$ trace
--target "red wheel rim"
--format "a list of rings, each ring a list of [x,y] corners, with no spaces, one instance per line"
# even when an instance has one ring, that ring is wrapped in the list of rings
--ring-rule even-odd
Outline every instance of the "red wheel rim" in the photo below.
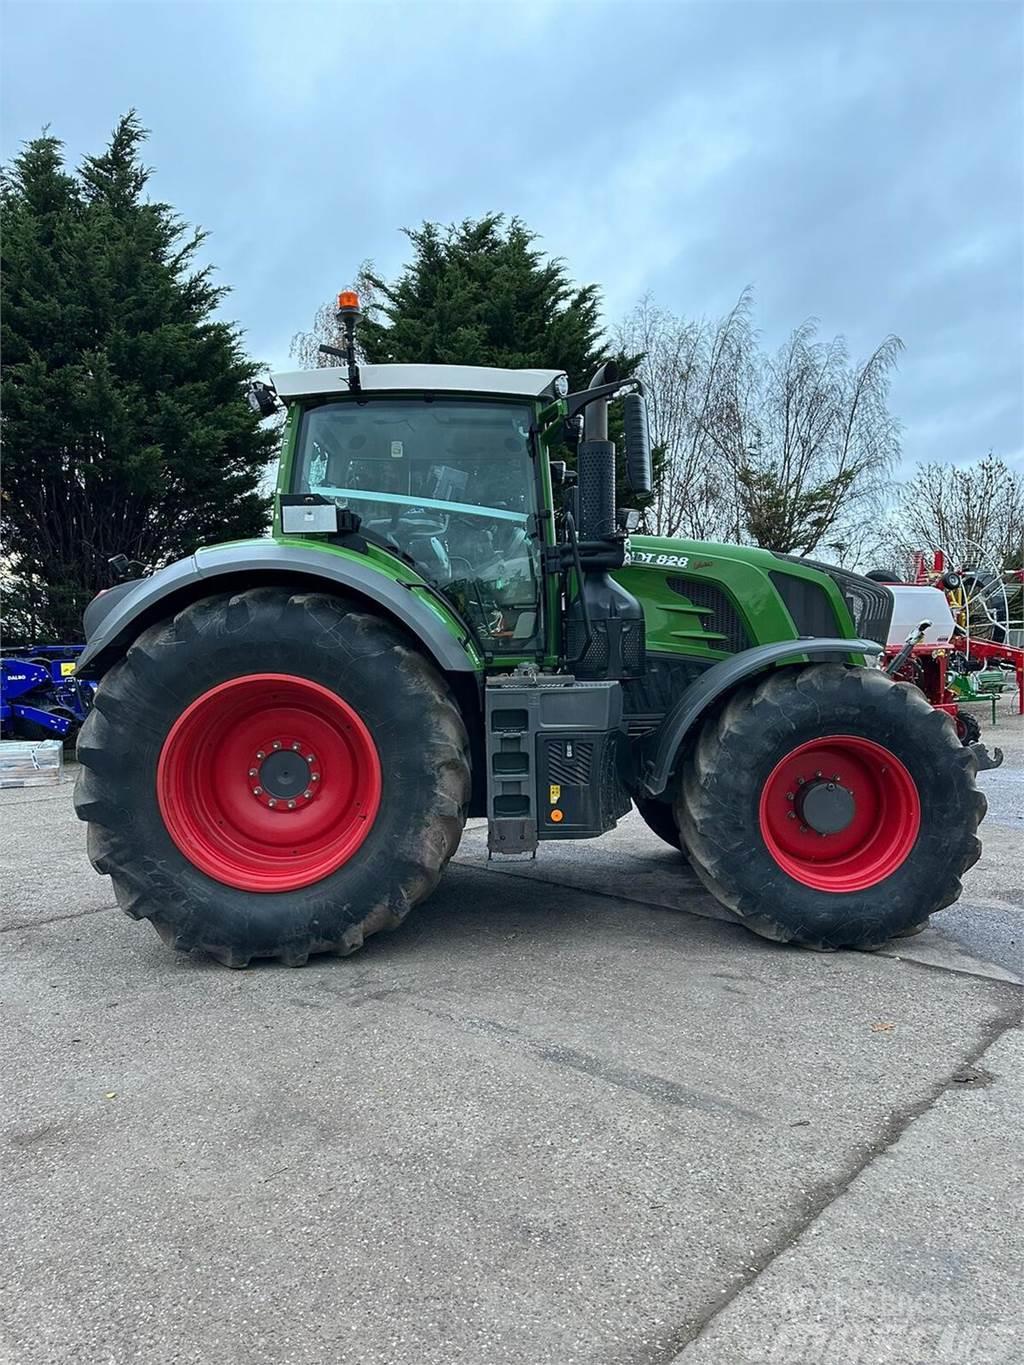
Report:
[[[380,762],[373,739],[358,713],[333,691],[307,679],[281,674],[256,674],[229,680],[203,693],[177,718],[164,743],[157,768],[157,796],[163,820],[174,843],[196,867],[219,882],[249,891],[280,892],[311,885],[338,869],[352,857],[371,829],[379,807],[382,784]]]
[[[873,741],[853,736],[831,736],[802,744],[785,756],[774,768],[763,787],[759,810],[760,833],[775,862],[797,882],[815,889],[837,893],[860,891],[875,885],[890,876],[907,858],[917,839],[921,824],[920,797],[908,769],[891,751]]]

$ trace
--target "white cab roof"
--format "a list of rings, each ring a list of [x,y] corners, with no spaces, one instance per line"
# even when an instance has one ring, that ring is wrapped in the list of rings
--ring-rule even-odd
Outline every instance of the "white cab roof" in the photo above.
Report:
[[[558,370],[516,370],[493,367],[394,364],[360,366],[361,391],[368,394],[384,392],[444,392],[529,398],[555,397],[554,382],[565,373]],[[349,393],[345,367],[324,367],[311,370],[272,375],[277,395],[285,401],[311,396],[341,395]]]

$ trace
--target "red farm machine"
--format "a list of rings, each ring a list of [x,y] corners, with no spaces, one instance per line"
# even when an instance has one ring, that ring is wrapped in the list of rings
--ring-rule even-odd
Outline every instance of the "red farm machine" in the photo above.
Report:
[[[954,559],[941,549],[915,552],[910,582],[898,582],[896,574],[880,570],[870,576],[888,583],[896,602],[882,663],[889,677],[916,685],[936,709],[951,715],[963,744],[973,744],[981,738],[978,718],[967,708],[971,703],[993,702],[1010,686],[1017,686],[1019,714],[1024,714],[1024,625],[1022,605],[1024,594],[1024,569],[1003,570],[980,552],[970,560],[978,567],[953,568]],[[1002,761],[997,749],[994,762]]]

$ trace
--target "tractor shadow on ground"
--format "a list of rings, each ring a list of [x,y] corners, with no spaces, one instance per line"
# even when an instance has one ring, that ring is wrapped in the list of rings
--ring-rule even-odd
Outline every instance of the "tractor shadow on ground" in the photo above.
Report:
[[[434,964],[474,960],[477,965],[499,962],[509,953],[541,962],[563,951],[615,959],[653,951],[692,958],[719,957],[747,948],[763,957],[803,957],[802,950],[758,938],[722,913],[685,866],[675,905],[616,894],[506,871],[496,873],[483,864],[452,862],[435,892],[411,913],[398,929],[373,934],[358,952],[340,962],[386,975]],[[664,878],[667,863],[678,877],[680,858],[668,852],[653,851],[651,862]],[[276,961],[253,960],[249,969],[292,971]],[[309,966],[334,964],[338,959],[323,954],[310,959]],[[194,961],[215,966],[205,956]],[[700,910],[690,908],[694,900],[701,900]]]
[[[669,892],[631,896],[611,891],[608,878],[603,890],[550,879],[556,869],[545,869],[546,875],[489,870],[486,862],[453,861],[432,896],[413,910],[398,929],[374,933],[356,953],[341,959],[325,953],[310,958],[307,968],[350,965],[385,973],[396,968],[407,970],[427,961],[498,960],[509,952],[540,960],[564,948],[614,957],[650,951],[700,957],[732,952],[744,945],[762,954],[802,956],[802,950],[757,938],[726,915],[703,889],[678,854],[654,849],[649,860],[648,878],[640,868],[637,880],[675,882],[675,904],[667,903]],[[221,964],[197,952],[181,960],[199,969],[223,971]],[[295,971],[274,959],[253,959],[247,971]],[[155,955],[166,951],[154,937],[148,946]]]

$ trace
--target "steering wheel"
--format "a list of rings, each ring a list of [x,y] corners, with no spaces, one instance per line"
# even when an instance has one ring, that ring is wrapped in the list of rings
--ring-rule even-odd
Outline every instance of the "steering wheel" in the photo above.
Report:
[[[407,536],[433,536],[446,534],[448,526],[448,518],[432,514],[424,509],[404,509],[398,508],[392,517],[391,528],[393,532],[404,530]]]

